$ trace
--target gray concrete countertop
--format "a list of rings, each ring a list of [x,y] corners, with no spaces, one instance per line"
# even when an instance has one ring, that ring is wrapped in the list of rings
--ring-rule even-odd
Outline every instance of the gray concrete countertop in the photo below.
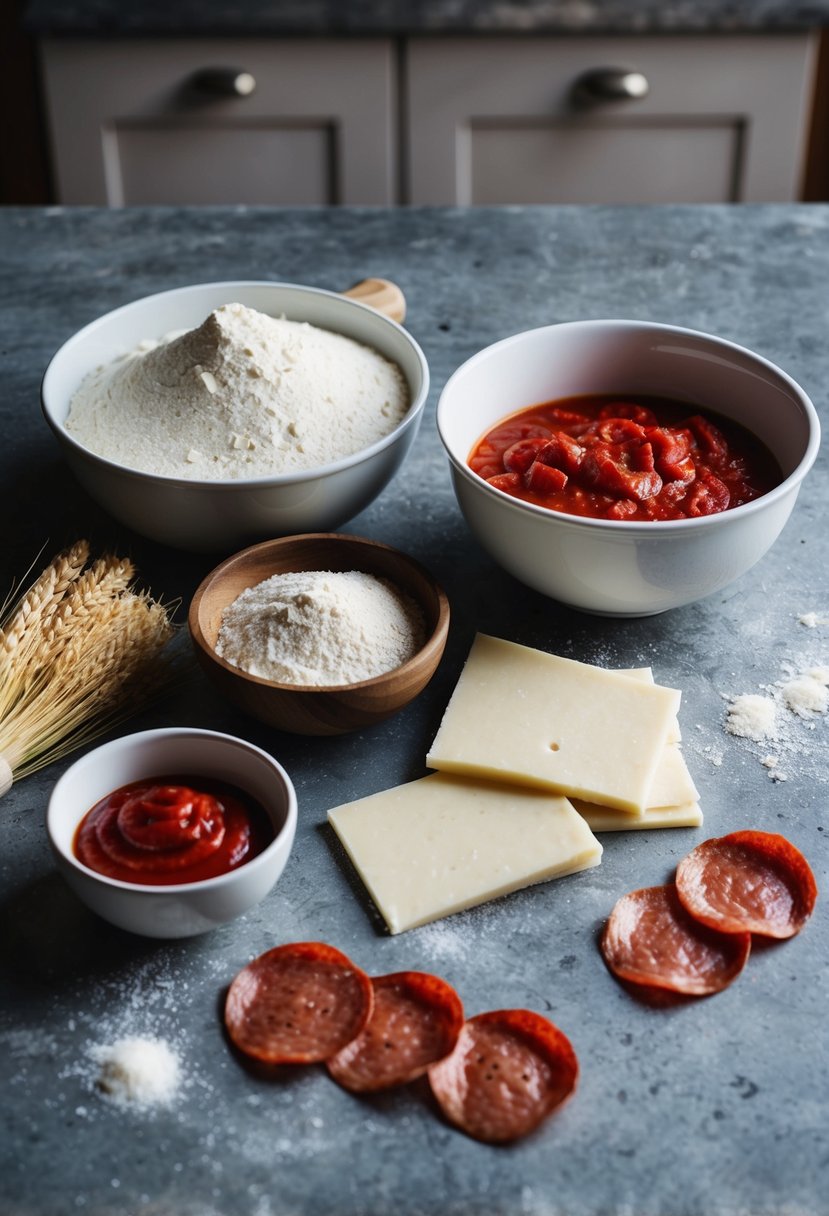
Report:
[[[243,5],[234,0],[145,0],[139,5],[122,4],[117,0],[30,0],[27,10],[28,28],[42,34],[138,35],[261,34],[335,34],[366,35],[480,33],[618,33],[793,30],[824,26],[829,18],[828,0],[531,0],[346,0],[247,0]]]
[[[618,621],[580,615],[528,590],[495,567],[471,539],[455,503],[432,415],[440,387],[464,358],[501,336],[546,323],[592,317],[640,317],[713,331],[779,363],[810,392],[825,424],[829,419],[829,207],[768,206],[731,208],[510,208],[499,210],[6,210],[0,213],[2,592],[34,562],[80,535],[133,556],[147,587],[185,606],[214,559],[174,553],[124,530],[93,505],[67,471],[38,409],[39,382],[51,355],[79,326],[131,299],[176,285],[225,278],[271,278],[341,289],[369,274],[399,281],[409,301],[408,325],[430,359],[433,387],[423,428],[405,465],[377,501],[343,529],[399,546],[427,564],[447,589],[453,612],[448,648],[436,677],[414,704],[380,727],[330,741],[274,733],[223,704],[195,669],[177,694],[121,729],[183,723],[233,732],[271,750],[295,779],[300,823],[292,856],[276,889],[254,912],[214,933],[184,942],[158,943],[112,929],[84,909],[57,874],[44,835],[44,809],[64,761],[14,786],[0,808],[0,1053],[3,1072],[0,1210],[7,1216],[508,1216],[825,1216],[829,1211],[826,933],[829,927],[827,718],[791,719],[777,753],[787,780],[774,782],[762,761],[768,749],[724,733],[726,699],[829,660],[829,482],[825,446],[782,537],[758,566],[735,585],[701,603],[651,619]],[[602,866],[392,938],[387,935],[325,823],[329,806],[416,778],[476,629],[585,661],[618,667],[652,665],[658,681],[683,689],[683,746],[706,813],[704,829],[606,835]],[[226,985],[246,960],[277,943],[327,939],[374,974],[404,969],[434,970],[456,986],[469,1013],[512,1005],[546,1013],[571,1037],[583,1068],[578,1094],[536,1134],[504,1150],[477,1144],[442,1123],[421,1083],[366,1101],[345,1093],[317,1068],[299,1069],[285,1081],[258,1079],[239,1065],[223,1037],[219,1010]],[[755,951],[743,976],[720,996],[661,1011],[638,1004],[613,981],[598,955],[597,934],[616,899],[627,890],[664,881],[694,843],[742,827],[784,832],[808,856],[823,894],[807,930],[791,942]],[[95,1092],[89,1048],[133,1033],[169,1039],[185,1061],[186,1081],[171,1108],[119,1109]]]

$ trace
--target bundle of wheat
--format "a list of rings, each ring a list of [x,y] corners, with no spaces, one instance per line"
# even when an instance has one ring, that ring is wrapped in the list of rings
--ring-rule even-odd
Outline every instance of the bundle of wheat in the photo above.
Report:
[[[135,571],[131,561],[107,555],[89,563],[89,543],[80,541],[55,557],[23,595],[0,610],[0,796],[10,788],[12,781],[33,772],[96,737],[141,706],[167,681],[173,669],[160,654],[174,632],[167,607],[130,587]]]

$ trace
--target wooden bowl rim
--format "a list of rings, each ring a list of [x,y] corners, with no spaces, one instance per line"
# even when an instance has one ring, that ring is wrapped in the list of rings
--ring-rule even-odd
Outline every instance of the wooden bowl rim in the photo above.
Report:
[[[340,694],[350,690],[377,687],[416,666],[431,662],[437,652],[438,662],[446,641],[450,614],[448,596],[433,575],[415,558],[386,543],[347,533],[322,532],[292,535],[259,542],[229,556],[205,576],[193,595],[188,612],[188,626],[192,641],[206,658],[229,674],[255,686],[287,693]],[[304,685],[278,682],[249,673],[219,656],[204,635],[200,621],[201,604],[209,590],[231,569],[261,550],[295,542],[311,543],[324,541],[337,544],[353,542],[355,550],[384,551],[408,564],[433,591],[437,602],[437,618],[433,629],[418,651],[400,666],[366,680],[336,685]]]

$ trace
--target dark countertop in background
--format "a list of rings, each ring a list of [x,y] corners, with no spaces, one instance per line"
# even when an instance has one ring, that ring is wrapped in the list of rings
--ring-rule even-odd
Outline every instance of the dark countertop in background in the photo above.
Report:
[[[144,0],[136,6],[117,0],[31,0],[27,10],[27,27],[38,34],[117,35],[380,35],[494,33],[645,33],[769,31],[809,29],[829,23],[829,0]]]
[[[374,273],[400,282],[409,302],[408,325],[429,358],[434,384],[422,430],[404,467],[377,501],[343,529],[399,546],[425,563],[447,589],[453,614],[447,653],[432,683],[406,711],[375,729],[327,741],[277,734],[223,705],[196,670],[178,694],[122,730],[183,723],[237,733],[272,751],[294,777],[300,824],[288,867],[271,895],[246,917],[202,938],[160,944],[112,929],[84,909],[55,872],[42,825],[46,801],[64,761],[16,785],[0,805],[0,1058],[3,1062],[0,1210],[6,1216],[582,1216],[825,1216],[829,1210],[829,1054],[827,1050],[829,887],[829,720],[794,721],[778,753],[788,780],[775,784],[761,761],[768,749],[724,734],[725,697],[757,690],[789,670],[829,664],[829,625],[805,628],[798,616],[829,617],[829,484],[825,446],[780,540],[758,566],[732,587],[696,605],[651,619],[616,621],[574,613],[523,587],[496,568],[471,539],[455,503],[434,423],[435,399],[450,372],[482,346],[521,329],[576,318],[626,316],[692,326],[745,344],[783,366],[812,396],[826,426],[829,421],[829,207],[506,208],[501,210],[0,210],[0,497],[4,527],[0,589],[77,535],[132,555],[152,592],[186,605],[214,559],[174,553],[125,531],[94,506],[70,476],[38,409],[39,380],[57,346],[98,314],[150,292],[201,280],[268,277],[337,288]],[[703,830],[606,835],[602,866],[395,937],[386,936],[325,824],[329,806],[423,775],[424,757],[477,629],[588,662],[621,667],[652,665],[658,681],[683,689],[683,744],[706,816]],[[420,1085],[365,1101],[348,1095],[313,1067],[278,1083],[253,1077],[232,1058],[218,1014],[224,987],[250,957],[282,941],[328,939],[373,973],[425,968],[456,985],[469,1013],[512,1004],[546,1013],[572,1038],[583,1067],[579,1092],[540,1132],[507,1150],[481,1146],[442,1124]],[[640,1006],[611,979],[597,951],[597,933],[618,896],[664,880],[699,839],[748,826],[785,833],[808,856],[823,894],[807,930],[791,942],[755,951],[742,978],[720,996],[664,1011]],[[173,1108],[143,1114],[113,1108],[94,1092],[88,1049],[132,1032],[168,1038],[186,1060],[187,1082]]]

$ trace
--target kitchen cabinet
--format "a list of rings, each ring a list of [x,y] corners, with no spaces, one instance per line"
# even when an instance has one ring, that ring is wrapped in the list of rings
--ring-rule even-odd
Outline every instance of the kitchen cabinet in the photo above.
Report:
[[[118,205],[155,203],[352,204],[658,203],[796,200],[800,195],[819,36],[802,32],[770,35],[523,37],[512,36],[308,39],[46,39],[41,46],[58,197],[62,202]],[[233,68],[256,81],[254,91],[233,92]]]
[[[47,40],[41,47],[57,194],[61,203],[124,205],[159,204],[380,204],[393,202],[395,178],[393,136],[396,107],[392,84],[393,48],[387,40],[148,40]]]
[[[794,200],[799,195],[816,52],[816,41],[808,34],[769,37],[689,37],[455,40],[415,41],[409,51],[408,96],[410,201],[425,204],[708,202]]]

